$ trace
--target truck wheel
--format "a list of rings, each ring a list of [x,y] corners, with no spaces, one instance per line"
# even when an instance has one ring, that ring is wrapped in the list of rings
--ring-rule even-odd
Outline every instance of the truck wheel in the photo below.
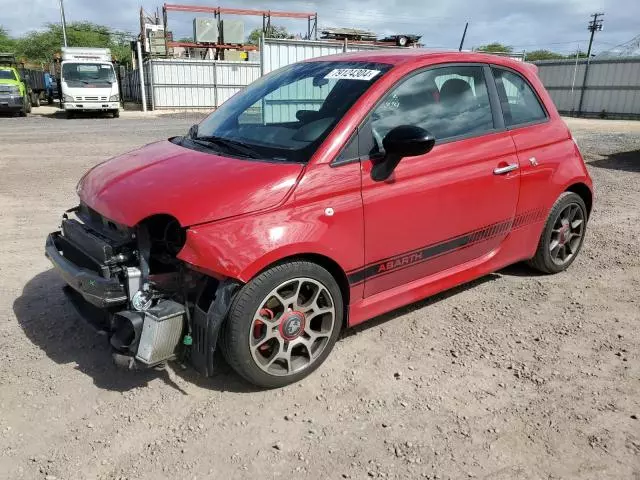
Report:
[[[48,105],[53,105],[54,103],[54,98],[51,96],[50,95],[47,99]]]
[[[25,96],[23,100],[23,106],[19,113],[19,116],[24,117],[28,116],[27,115],[31,110],[31,106],[29,100],[27,96]]]
[[[581,249],[584,239],[587,220],[587,210],[584,202],[580,196],[572,192],[564,192],[553,205],[542,233],[534,258],[528,262],[530,266],[544,273],[558,273],[568,268],[574,261]]]
[[[343,321],[343,302],[340,288],[331,274],[321,266],[307,261],[292,261],[268,269],[246,284],[238,293],[233,302],[221,335],[221,349],[227,361],[236,372],[253,384],[268,388],[281,387],[300,380],[310,374],[324,362],[337,340]]]
[[[113,118],[118,118],[120,117],[120,113],[119,109],[113,111]]]
[[[31,96],[31,106],[34,107],[40,107],[40,98],[39,94],[35,93],[32,93]]]

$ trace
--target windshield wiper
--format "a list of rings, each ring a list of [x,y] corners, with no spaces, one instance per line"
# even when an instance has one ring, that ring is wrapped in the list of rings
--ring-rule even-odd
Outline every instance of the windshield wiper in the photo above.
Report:
[[[216,136],[198,136],[189,138],[196,143],[213,144],[220,145],[228,150],[232,150],[243,156],[256,159],[263,157],[253,147],[243,142],[222,137]]]

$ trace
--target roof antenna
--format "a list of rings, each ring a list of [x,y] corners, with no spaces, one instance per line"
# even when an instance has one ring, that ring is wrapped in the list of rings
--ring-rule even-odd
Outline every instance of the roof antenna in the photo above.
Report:
[[[459,47],[459,52],[463,51],[462,50],[466,35],[469,22],[466,22],[464,30]]]

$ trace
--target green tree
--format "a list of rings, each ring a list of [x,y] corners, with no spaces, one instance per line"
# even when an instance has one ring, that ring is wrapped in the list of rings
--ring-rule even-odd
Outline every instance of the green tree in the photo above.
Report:
[[[15,44],[15,40],[11,38],[8,34],[7,30],[0,25],[0,53],[14,53],[16,45]]]
[[[294,38],[291,34],[290,35],[284,26],[272,26],[268,28],[266,34],[266,38]],[[249,33],[248,39],[248,43],[254,45],[258,45],[263,32],[261,28],[256,28]]]
[[[531,51],[526,53],[526,60],[528,61],[549,60],[569,58],[563,55],[552,51],[542,49],[538,50]]]
[[[133,36],[125,32],[113,30],[108,27],[87,22],[74,22],[67,24],[67,33],[68,45],[72,47],[95,47],[110,48],[114,57],[122,63],[130,63],[130,50],[129,41]],[[31,61],[40,61],[47,62],[52,60],[55,54],[59,52],[63,43],[62,27],[58,24],[48,23],[44,31],[33,31],[16,40],[16,49],[19,56],[24,57]]]
[[[490,53],[510,53],[514,50],[511,46],[505,45],[498,42],[494,42],[486,45],[483,45],[477,48],[477,51],[485,52]]]

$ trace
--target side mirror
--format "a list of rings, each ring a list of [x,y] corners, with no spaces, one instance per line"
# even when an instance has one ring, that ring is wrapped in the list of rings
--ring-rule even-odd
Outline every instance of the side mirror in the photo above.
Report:
[[[198,134],[198,124],[194,124],[189,128],[188,135],[189,138],[196,138]]]
[[[431,133],[421,127],[410,125],[401,125],[390,130],[382,141],[385,152],[384,158],[373,166],[371,173],[373,181],[383,181],[389,178],[402,158],[421,155],[428,153],[434,147],[436,139]]]
[[[428,153],[433,147],[435,143],[435,137],[426,130],[420,127],[411,125],[401,125],[390,130],[383,140],[383,146],[387,154],[397,155],[404,157],[416,156]]]

